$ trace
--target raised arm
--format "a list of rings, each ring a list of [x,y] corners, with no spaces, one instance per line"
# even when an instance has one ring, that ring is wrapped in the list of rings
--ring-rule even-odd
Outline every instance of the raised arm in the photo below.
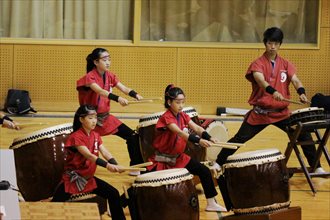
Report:
[[[132,89],[127,87],[123,84],[120,82],[118,82],[116,86],[116,88],[117,88],[125,94],[130,96],[138,100],[144,99],[143,98],[143,97],[137,93],[137,92]]]
[[[104,167],[111,172],[120,172],[120,168],[115,165],[111,164],[104,160],[91,153],[86,146],[78,146],[76,147],[79,152],[80,153],[88,160],[89,160],[95,163],[100,166]]]
[[[272,94],[273,98],[278,101],[280,101],[284,100],[284,98],[282,94],[276,90],[271,86],[269,84],[265,79],[263,74],[259,72],[253,72],[253,75],[254,79],[259,86],[260,87],[264,89],[267,93]]]
[[[201,138],[200,143],[203,147],[209,147],[211,143],[210,142],[214,143],[218,143],[220,141],[216,138],[214,137],[211,137],[209,133],[202,127],[198,125],[192,120],[190,120],[188,126],[189,124],[189,128],[196,132]]]
[[[129,105],[128,104],[128,100],[124,98],[109,92],[110,91],[105,90],[102,88],[96,83],[93,83],[89,85],[89,86],[93,91],[100,95],[104,97],[106,97],[111,100],[118,102],[123,106]]]
[[[115,159],[111,153],[107,150],[103,144],[99,146],[99,151],[104,158],[110,163],[113,164],[118,165],[117,161]]]
[[[302,103],[308,103],[309,101],[306,95],[306,93],[302,83],[299,79],[296,74],[294,74],[291,80],[292,83],[294,87],[299,95],[299,98]]]
[[[175,123],[172,123],[167,126],[172,132],[177,134],[179,137],[183,138],[187,141],[189,141],[193,143],[197,143],[204,147],[209,147],[211,144],[211,142],[205,139],[200,137],[193,134],[189,134],[181,130]],[[200,133],[201,135],[204,130],[204,129],[200,127],[202,129],[200,129],[196,127]],[[191,122],[193,123],[197,126],[194,122],[190,121],[189,124],[190,129],[191,124]]]
[[[93,83],[89,85],[86,86],[88,86],[96,93],[104,97],[108,97],[110,93],[109,91],[105,90],[98,85],[97,83]]]

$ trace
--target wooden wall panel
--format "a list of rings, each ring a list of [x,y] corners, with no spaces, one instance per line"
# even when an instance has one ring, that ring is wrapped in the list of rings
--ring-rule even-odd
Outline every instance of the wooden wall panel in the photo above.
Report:
[[[140,91],[147,96],[157,96],[162,95],[162,91],[157,91],[165,85],[176,80],[176,74],[177,48],[160,48],[138,47],[134,48],[130,47],[105,47],[110,51],[112,59],[112,65],[111,69],[119,76],[122,82],[128,86]]]
[[[321,9],[321,27],[328,27],[329,29],[330,25],[330,1],[328,0],[320,0],[322,1],[321,4],[322,4]]]
[[[163,48],[141,47],[105,47],[110,51],[112,62],[111,70],[116,73],[122,83],[140,93],[144,98],[157,97],[163,97],[164,93],[163,92],[167,84],[172,83],[176,83],[177,79],[177,48]],[[117,111],[132,112],[147,112],[162,111],[163,109],[162,100],[154,104],[134,105],[123,108],[116,104],[112,105],[113,110]],[[123,93],[116,92],[121,95]],[[131,99],[130,97],[126,97],[127,99]]]
[[[13,87],[12,86],[12,82],[13,78],[12,71],[14,59],[13,58],[13,45],[8,45],[0,44],[0,73],[1,71],[0,78],[0,103],[1,109],[3,105],[4,105],[7,94],[8,89]]]
[[[77,93],[75,87],[77,79],[86,72],[85,69],[86,63],[85,58],[92,49],[94,48],[89,46],[75,46],[23,45],[15,45],[14,61],[15,61],[13,76],[13,86],[16,88],[28,90],[31,96],[32,102],[36,109],[42,111],[47,109],[56,111],[67,110],[71,111],[74,109],[70,103],[77,104]]]
[[[258,56],[258,49],[209,49],[187,48],[179,49],[178,66],[178,86],[183,88],[187,96],[187,102],[195,106],[198,106],[198,110],[209,114],[212,113],[214,114],[217,106],[238,107],[242,107],[246,105],[245,103],[249,96],[250,85],[245,79],[244,75],[250,62]]]

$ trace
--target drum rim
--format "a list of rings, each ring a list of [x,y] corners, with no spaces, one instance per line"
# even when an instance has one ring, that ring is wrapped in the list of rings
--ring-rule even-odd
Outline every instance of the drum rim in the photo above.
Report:
[[[141,116],[139,120],[139,123],[138,128],[145,127],[156,124],[158,120],[165,112],[166,111],[160,111],[162,112],[157,112],[152,114],[146,115]],[[190,118],[198,116],[198,113],[194,107],[188,106],[190,107],[184,107],[182,111],[189,115]]]
[[[72,123],[63,123],[65,124],[61,124],[43,129],[38,130],[25,135],[21,137],[17,138],[14,139],[12,145],[8,148],[12,149],[16,149],[26,144],[34,142],[37,140],[41,140],[46,138],[50,138],[61,134],[69,134],[73,131],[72,128]]]
[[[207,128],[204,129],[207,131],[209,131],[206,129],[209,129],[211,124],[214,125],[210,127],[212,128],[217,124],[221,124],[225,129],[228,134],[228,129],[225,125],[223,121],[215,120],[211,122],[210,122],[207,127]]]
[[[244,167],[254,165],[258,165],[267,163],[274,162],[284,159],[285,157],[278,149],[272,148],[274,149],[269,149],[252,151],[244,152],[239,154],[233,155],[228,157],[226,163],[222,166],[225,168],[233,168]],[[248,154],[254,157],[241,157],[247,155]],[[258,154],[256,156],[256,153],[260,153]]]
[[[95,198],[97,195],[94,193],[90,192],[86,192],[84,193],[72,194],[68,200],[66,201],[78,201],[88,199]]]
[[[275,148],[270,148],[268,149],[263,149],[251,151],[242,152],[237,154],[232,154],[234,155],[229,156],[227,160],[232,160],[243,159],[250,158],[247,156],[252,155],[256,155],[260,156],[267,155],[275,153],[280,152],[280,150]]]
[[[259,214],[271,212],[280,210],[288,208],[290,205],[291,201],[287,201],[285,202],[279,203],[275,203],[270,205],[260,206],[248,208],[237,208],[239,209],[234,208],[232,209],[235,214]]]
[[[158,186],[174,184],[187,180],[191,180],[194,176],[185,168],[172,168],[174,169],[169,169],[151,172],[139,175],[135,180],[133,184],[134,187],[143,187],[147,186],[152,187],[158,187]]]
[[[291,115],[293,115],[304,112],[313,111],[324,111],[324,108],[313,107],[309,107],[307,108],[298,109],[296,110],[291,112]]]

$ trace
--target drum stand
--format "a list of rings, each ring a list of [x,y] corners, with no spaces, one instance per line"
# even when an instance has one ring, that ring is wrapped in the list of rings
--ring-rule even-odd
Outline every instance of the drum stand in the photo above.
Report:
[[[306,177],[312,191],[315,196],[316,190],[313,183],[311,179],[313,177],[330,176],[330,172],[323,173],[321,174],[315,173],[316,167],[320,160],[321,154],[323,152],[329,166],[330,164],[330,160],[329,153],[325,145],[327,143],[330,133],[330,119],[326,119],[326,120],[302,123],[300,122],[294,127],[292,126],[293,131],[287,131],[290,140],[288,144],[287,148],[285,152],[286,162],[287,163],[291,154],[292,150],[294,150],[301,166],[301,168],[288,168],[289,173],[297,173],[303,171]],[[300,145],[305,145],[307,144],[313,144],[318,145],[316,153],[316,159],[314,167],[308,168],[306,166],[303,159],[297,146]],[[312,134],[314,133],[316,137],[316,140],[310,141],[299,142],[297,139],[302,131],[308,132]],[[319,131],[322,129],[326,129],[322,137]]]

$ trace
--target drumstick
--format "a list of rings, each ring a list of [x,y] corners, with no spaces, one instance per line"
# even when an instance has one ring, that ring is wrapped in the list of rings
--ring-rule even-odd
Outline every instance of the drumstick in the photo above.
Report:
[[[217,142],[219,143],[215,143],[211,144],[211,146],[216,147],[222,147],[230,149],[237,149],[237,147],[243,147],[246,145],[241,143],[224,142]]]
[[[21,128],[22,128],[30,126],[39,125],[45,125],[50,123],[40,123],[42,122],[38,123],[34,123],[32,122],[30,123],[18,123],[17,126]]]
[[[144,103],[148,103],[153,102],[153,100],[147,99],[144,99],[140,100],[136,100],[128,101],[128,104],[135,104]]]
[[[220,147],[230,149],[235,149],[235,150],[239,147],[235,146],[221,144],[211,144],[210,147]]]
[[[131,168],[137,168],[149,166],[153,164],[153,162],[147,162],[145,163],[138,164],[131,166],[129,167]]]
[[[236,146],[243,147],[246,145],[244,143],[240,143],[228,142],[218,142],[214,144],[218,144],[221,145]]]
[[[285,99],[282,100],[293,104],[303,105],[303,103],[291,100],[283,98]]]
[[[119,167],[120,170],[127,171],[146,171],[146,168],[131,167]]]
[[[149,98],[144,98],[141,100],[162,100],[162,98],[160,97],[153,97]]]

